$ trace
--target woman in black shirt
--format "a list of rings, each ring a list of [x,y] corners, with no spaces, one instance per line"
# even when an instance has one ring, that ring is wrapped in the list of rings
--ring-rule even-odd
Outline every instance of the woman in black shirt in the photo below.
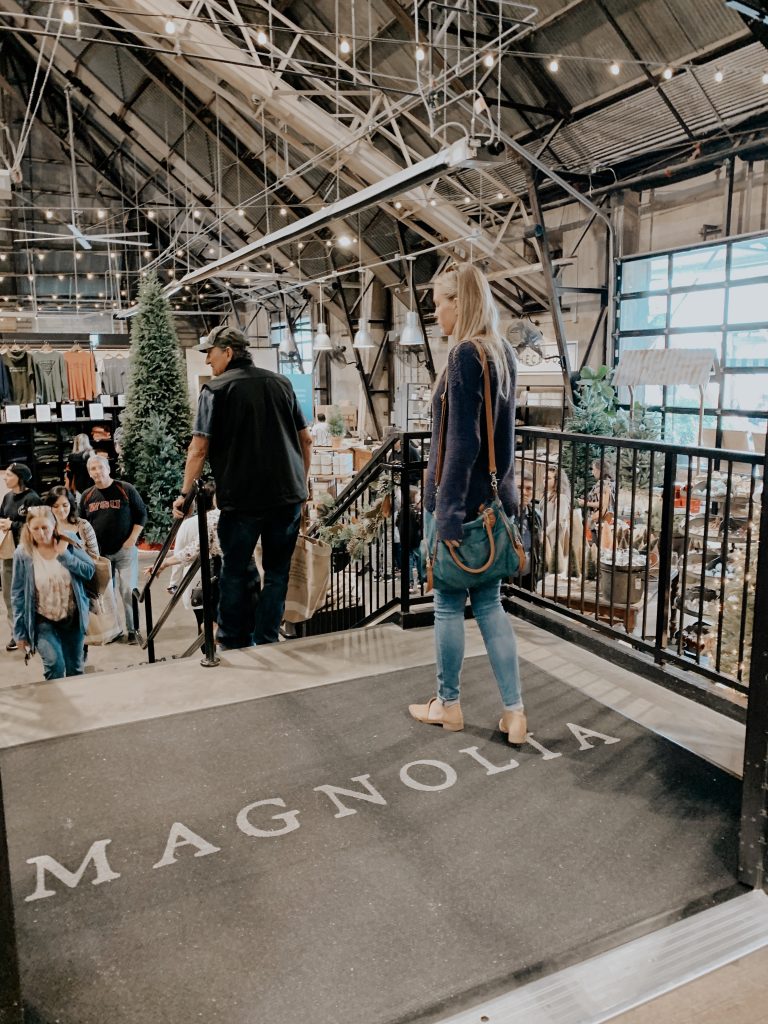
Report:
[[[7,651],[17,651],[17,645],[13,635],[11,601],[11,589],[14,551],[19,541],[20,533],[26,519],[27,507],[41,504],[38,494],[28,487],[32,476],[31,470],[23,463],[11,463],[5,472],[5,477],[8,490],[0,505],[0,531],[3,531],[3,539],[0,545],[0,559],[2,567],[2,588],[11,634],[10,642],[5,646]]]

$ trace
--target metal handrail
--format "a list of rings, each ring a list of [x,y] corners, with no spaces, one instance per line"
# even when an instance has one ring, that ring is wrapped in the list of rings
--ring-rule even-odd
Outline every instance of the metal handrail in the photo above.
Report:
[[[132,596],[135,620],[139,622],[139,606],[144,605],[146,627],[143,634],[137,629],[137,636],[141,648],[148,650],[148,660],[151,665],[156,661],[154,643],[156,637],[199,570],[203,600],[203,640],[204,656],[200,663],[205,667],[216,667],[220,662],[216,655],[213,631],[214,616],[208,535],[207,513],[214,490],[213,484],[197,479],[185,499],[181,509],[182,516],[176,519],[154,561],[147,580],[143,587],[134,589]],[[151,585],[158,579],[163,563],[177,535],[182,523],[196,501],[197,507],[199,546],[199,555],[186,572],[179,586],[157,622],[153,622]]]

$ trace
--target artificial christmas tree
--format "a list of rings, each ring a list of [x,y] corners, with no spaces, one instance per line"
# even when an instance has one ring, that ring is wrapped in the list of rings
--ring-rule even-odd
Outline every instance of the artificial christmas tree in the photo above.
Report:
[[[180,488],[191,425],[190,408],[184,363],[173,324],[169,305],[162,293],[162,286],[156,275],[151,274],[140,284],[137,311],[131,326],[132,374],[122,421],[123,431],[121,470],[147,501],[149,516],[145,534],[147,540],[156,541],[163,538],[171,524],[170,507]]]

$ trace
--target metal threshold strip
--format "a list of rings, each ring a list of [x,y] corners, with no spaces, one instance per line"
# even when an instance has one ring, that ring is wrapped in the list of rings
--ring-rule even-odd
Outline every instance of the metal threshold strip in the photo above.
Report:
[[[441,1020],[439,1024],[477,1024],[481,1021],[491,1024],[600,1024],[768,945],[768,895],[759,891],[752,891],[552,975],[526,985],[471,1009]]]

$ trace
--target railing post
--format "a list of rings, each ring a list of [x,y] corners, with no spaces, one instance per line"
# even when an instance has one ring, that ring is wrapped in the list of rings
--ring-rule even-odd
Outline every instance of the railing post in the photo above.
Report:
[[[768,638],[765,625],[768,621],[768,513],[765,490],[768,467],[768,456],[763,465],[763,490],[758,547],[754,579],[754,608],[743,775],[739,862],[739,880],[756,888],[764,885],[768,839]]]
[[[0,1024],[23,1024],[23,1009],[11,885],[10,870],[1,773],[0,774]]]
[[[662,515],[659,542],[659,582],[657,598],[657,614],[655,638],[655,660],[660,664],[664,659],[664,653],[668,643],[671,579],[674,515],[674,484],[677,466],[677,455],[673,452],[667,452],[665,456],[662,495]],[[648,532],[649,540],[647,557],[650,557],[650,527],[652,508],[651,499],[648,515]]]
[[[210,555],[208,539],[208,530],[207,513],[210,500],[208,492],[201,482],[197,480],[196,484],[197,498],[197,513],[199,537],[201,584],[203,600],[203,633],[204,637],[203,648],[204,657],[200,660],[203,667],[214,667],[220,664],[220,659],[216,656],[213,630],[214,616],[212,586],[210,568]]]
[[[407,615],[410,611],[410,481],[411,466],[410,451],[410,437],[406,431],[402,436],[402,467],[400,483],[400,590],[401,615]]]

